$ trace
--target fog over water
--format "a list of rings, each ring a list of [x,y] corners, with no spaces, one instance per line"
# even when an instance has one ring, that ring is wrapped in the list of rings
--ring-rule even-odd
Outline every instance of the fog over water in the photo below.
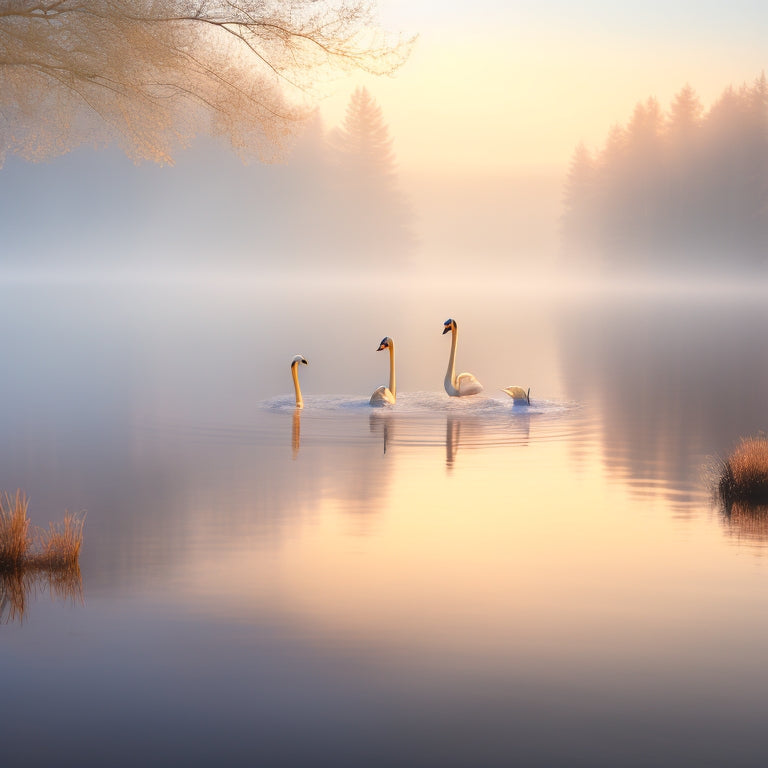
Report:
[[[387,275],[425,270],[434,277],[494,270],[551,275],[558,244],[557,222],[563,177],[550,171],[511,176],[460,176],[445,172],[400,174],[399,185],[407,202],[412,241],[388,241],[387,235],[362,241],[346,231],[360,214],[364,199],[342,201],[328,193],[328,169],[301,164],[245,166],[223,148],[207,141],[202,143],[180,156],[174,169],[134,164],[112,151],[79,151],[45,165],[30,165],[9,159],[0,176],[0,223],[4,232],[3,261],[6,269],[40,271],[142,270],[251,268],[269,274],[368,272]],[[376,214],[383,228],[400,226],[384,209]],[[46,210],[45,222],[39,221],[34,211]]]
[[[762,764],[762,655],[768,631],[762,576],[768,535],[758,516],[724,513],[712,496],[712,465],[744,434],[766,429],[766,301],[756,292],[730,295],[554,293],[498,284],[443,286],[357,280],[346,283],[209,274],[134,279],[4,279],[4,361],[0,487],[27,490],[33,522],[43,525],[67,509],[87,511],[80,593],[29,592],[23,608],[4,592],[1,672],[16,705],[7,720],[6,754],[42,766],[64,751],[88,762],[121,744],[115,763],[160,765],[170,752],[198,765],[224,753],[234,766],[281,759],[290,766],[312,765],[320,752],[341,765],[388,765],[405,754],[421,765],[508,765],[512,755],[532,765],[550,765],[572,755],[585,765],[637,764],[696,765],[712,753],[750,766]],[[452,399],[441,389],[451,341],[441,333],[448,315],[459,323],[458,367],[473,372],[486,387],[479,397]],[[384,334],[397,343],[398,403],[389,409],[371,409],[367,397],[387,376],[387,356],[375,351]],[[300,372],[305,409],[293,408],[289,361],[298,352],[310,361]],[[531,388],[532,406],[516,406],[499,389],[512,383]],[[50,740],[30,740],[30,722],[46,721]],[[661,762],[653,745],[661,733],[667,747]]]

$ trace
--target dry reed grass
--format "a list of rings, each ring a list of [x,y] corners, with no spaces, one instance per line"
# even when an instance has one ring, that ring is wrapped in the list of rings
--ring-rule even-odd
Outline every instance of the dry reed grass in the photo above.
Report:
[[[760,436],[743,439],[737,448],[722,463],[721,473],[718,487],[720,495],[727,506],[737,502],[745,502],[751,504],[768,504],[768,438]]]
[[[44,570],[67,569],[77,564],[82,543],[85,515],[67,512],[62,523],[51,523],[48,530],[36,528],[31,531],[28,515],[28,499],[21,491],[17,491],[14,497],[6,493],[0,499],[0,570],[5,572],[29,568]]]
[[[85,515],[66,512],[63,522],[50,524],[48,529],[36,528],[31,529],[28,515],[28,498],[19,490],[13,496],[6,493],[0,496],[0,623],[22,620],[26,611],[29,593],[41,589],[60,599],[82,600],[82,581],[79,565],[79,556],[82,544]]]
[[[17,491],[14,497],[7,493],[0,497],[0,570],[11,570],[21,567],[27,555],[31,542],[29,531],[29,520],[27,516],[28,501],[25,495]]]
[[[37,551],[30,555],[31,564],[39,568],[44,568],[49,570],[66,568],[77,564],[82,543],[84,523],[85,519],[84,515],[77,515],[67,512],[62,523],[50,523],[47,531],[39,528],[34,531],[34,538]]]

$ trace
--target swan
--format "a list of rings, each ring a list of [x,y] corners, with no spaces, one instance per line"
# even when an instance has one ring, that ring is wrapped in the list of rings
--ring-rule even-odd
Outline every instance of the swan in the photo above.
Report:
[[[527,391],[519,386],[510,386],[501,390],[513,398],[514,404],[523,404],[530,405],[530,386]]]
[[[461,396],[467,396],[480,393],[483,389],[482,385],[472,373],[462,373],[457,376],[455,373],[455,358],[456,352],[458,331],[456,322],[452,319],[445,320],[443,334],[451,332],[452,336],[451,350],[446,375],[444,381],[445,389],[448,395],[456,397]]]
[[[394,342],[390,337],[384,337],[376,351],[381,351],[385,349],[389,349],[390,359],[390,366],[389,387],[381,386],[375,390],[370,399],[370,405],[377,406],[381,406],[395,403],[396,398],[395,359]]]
[[[298,378],[298,364],[303,364],[308,365],[308,361],[301,355],[295,355],[291,362],[291,372],[295,389],[296,403],[296,408],[303,408],[303,401]]]

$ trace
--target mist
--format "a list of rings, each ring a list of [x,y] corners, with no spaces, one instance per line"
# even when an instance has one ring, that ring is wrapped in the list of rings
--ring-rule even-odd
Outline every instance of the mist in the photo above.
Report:
[[[361,163],[337,127],[324,127],[318,117],[307,126],[283,164],[245,164],[224,145],[204,137],[179,154],[174,167],[132,163],[114,147],[100,150],[82,148],[47,163],[31,164],[11,157],[0,173],[0,224],[3,266],[15,270],[75,272],[79,270],[218,269],[246,268],[269,273],[353,274],[383,273],[387,276],[424,271],[436,275],[495,273],[498,269],[540,273],[553,265],[557,249],[557,222],[562,175],[550,169],[506,175],[470,174],[449,168],[416,173],[401,169],[388,144]]]
[[[576,149],[566,181],[562,227],[564,260],[601,273],[649,273],[661,277],[665,275],[750,274],[765,272],[768,239],[768,82],[763,72],[751,85],[729,86],[707,111],[692,87],[685,84],[665,110],[653,96],[638,103],[626,125],[613,125],[603,147],[593,152],[581,143]]]

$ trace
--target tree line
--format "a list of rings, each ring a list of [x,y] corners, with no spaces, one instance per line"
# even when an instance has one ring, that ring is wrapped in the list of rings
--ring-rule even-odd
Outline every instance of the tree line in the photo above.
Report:
[[[414,241],[411,208],[400,188],[392,139],[380,107],[367,89],[357,89],[351,96],[345,118],[336,126],[325,127],[317,112],[294,142],[283,164],[243,163],[225,145],[203,136],[172,170],[149,162],[133,166],[114,146],[98,154],[84,150],[55,162],[29,164],[12,157],[0,173],[0,222],[4,259],[19,263],[51,264],[86,261],[93,264],[142,263],[237,263],[278,270],[338,268],[360,270],[402,265],[412,256]],[[40,227],[37,219],[40,210],[46,211],[46,227]]]
[[[691,86],[686,84],[675,96],[666,113],[654,97],[638,103],[627,125],[614,125],[603,147],[592,153],[582,142],[575,150],[565,183],[562,231],[567,252],[581,261],[605,268],[662,268],[716,266],[751,268],[765,265],[768,257],[768,82],[763,72],[752,84],[726,88],[708,111]]]

